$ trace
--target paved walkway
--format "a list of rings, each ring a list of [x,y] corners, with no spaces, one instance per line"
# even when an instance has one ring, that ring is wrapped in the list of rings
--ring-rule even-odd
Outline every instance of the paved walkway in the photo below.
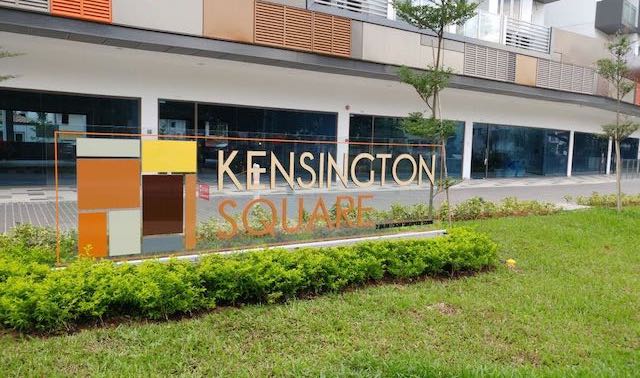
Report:
[[[473,197],[479,196],[492,201],[498,201],[507,197],[515,197],[525,200],[538,200],[560,204],[564,204],[569,195],[574,201],[577,196],[587,196],[594,192],[603,193],[615,193],[615,180],[613,176],[578,176],[578,177],[473,180],[462,182],[451,189],[452,202],[457,203]],[[20,223],[29,223],[41,226],[55,226],[55,192],[50,188],[26,188],[0,189],[0,232],[5,232]],[[428,198],[428,189],[414,186],[401,188],[389,186],[383,188],[373,187],[367,191],[355,188],[328,191],[324,190],[310,190],[302,192],[293,192],[283,188],[271,193],[267,197],[278,204],[284,199],[288,199],[290,216],[296,217],[297,203],[294,199],[303,198],[308,212],[320,194],[330,207],[337,195],[346,194],[354,196],[363,193],[375,195],[372,200],[367,201],[366,205],[381,209],[388,209],[391,204],[396,203],[407,205],[426,202]],[[237,201],[239,210],[246,203],[260,194],[256,192],[213,194],[210,201],[198,200],[198,221],[203,221],[217,214],[217,206],[221,199],[230,197]],[[66,187],[60,189],[60,220],[62,229],[74,229],[76,225],[76,188]],[[640,179],[623,180],[623,192],[630,194],[640,194]],[[442,203],[445,195],[439,195],[436,199],[436,204]]]

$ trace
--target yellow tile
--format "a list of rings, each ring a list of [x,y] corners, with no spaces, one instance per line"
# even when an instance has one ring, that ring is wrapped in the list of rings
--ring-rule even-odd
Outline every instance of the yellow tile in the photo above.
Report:
[[[150,140],[144,140],[142,143],[142,173],[149,173],[166,172],[175,173],[196,173],[197,169],[197,143],[193,141]]]

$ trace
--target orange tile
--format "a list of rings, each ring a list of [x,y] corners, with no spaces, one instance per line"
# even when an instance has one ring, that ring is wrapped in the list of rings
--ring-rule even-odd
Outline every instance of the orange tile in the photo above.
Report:
[[[197,211],[196,202],[197,176],[194,174],[185,175],[185,249],[190,250],[196,248],[196,217]]]
[[[99,258],[108,257],[107,217],[107,214],[103,212],[100,213],[82,213],[78,214],[78,254],[81,256]]]
[[[140,159],[77,159],[77,175],[78,209],[83,210],[107,209],[140,208],[141,187]]]

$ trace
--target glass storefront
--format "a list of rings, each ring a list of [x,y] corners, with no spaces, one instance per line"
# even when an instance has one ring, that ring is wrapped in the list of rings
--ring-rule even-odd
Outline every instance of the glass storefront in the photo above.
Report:
[[[588,133],[574,132],[574,148],[572,170],[572,175],[582,175],[605,174],[606,170],[608,147],[609,140],[600,135]]]
[[[566,176],[567,170],[570,132],[566,131],[515,126],[474,123],[473,132],[472,161],[471,174],[472,178],[493,178],[543,176]]]
[[[335,143],[321,143],[325,142],[335,142],[337,137],[337,113],[330,113],[250,107],[161,100],[159,104],[159,134],[166,135],[208,136],[216,136],[220,139],[198,139],[199,148],[198,165],[199,176],[206,180],[215,181],[218,151],[250,150],[274,152],[280,162],[288,169],[288,157],[290,152],[300,153],[309,151],[314,154],[330,152],[335,156],[337,149]],[[246,164],[242,153],[234,161],[234,172],[246,172]],[[252,139],[276,139],[299,140],[299,143],[267,142]],[[270,165],[270,158],[256,159],[261,166]],[[300,167],[296,167],[296,172],[305,172]],[[239,140],[235,138],[243,138],[249,140]]]
[[[414,156],[421,154],[426,156],[434,152],[439,156],[439,149],[434,149],[430,147],[384,146],[377,146],[373,143],[421,144],[435,143],[412,135],[406,135],[401,125],[402,117],[388,117],[365,115],[351,115],[350,122],[350,133],[349,140],[357,143],[350,145],[349,151],[351,158],[361,153],[390,153],[395,156],[404,153],[408,153]],[[455,135],[449,138],[446,145],[447,151],[447,165],[449,176],[460,178],[462,171],[462,159],[464,139],[464,122],[456,122]],[[410,169],[410,162],[405,161],[400,164],[400,178],[404,179],[403,173],[408,176]],[[363,161],[359,166],[360,172],[365,178],[371,168],[366,166]],[[439,167],[436,167],[436,172],[439,172]],[[358,143],[372,143],[370,145]],[[374,167],[378,171],[381,167]],[[380,164],[377,160],[375,164]]]
[[[37,186],[54,185],[54,131],[101,132],[139,133],[139,100],[64,94],[9,90],[0,90],[0,186]],[[75,185],[75,135],[69,137],[61,138],[58,143],[59,177],[61,185]]]
[[[634,160],[634,161],[638,159],[638,151],[640,144],[640,139],[636,138],[627,138],[620,143],[621,157],[623,161],[623,168],[625,167],[624,162],[626,160]],[[612,154],[611,169],[612,173],[616,171],[616,152],[614,147]]]

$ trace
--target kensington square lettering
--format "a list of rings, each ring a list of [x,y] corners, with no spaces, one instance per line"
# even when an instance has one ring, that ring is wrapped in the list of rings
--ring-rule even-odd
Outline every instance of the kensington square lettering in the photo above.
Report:
[[[342,159],[336,159],[332,153],[318,153],[316,157],[312,152],[289,153],[286,167],[274,152],[262,151],[245,151],[246,164],[244,185],[233,170],[234,161],[241,152],[234,150],[225,156],[225,150],[218,151],[217,183],[219,193],[224,191],[226,177],[240,191],[269,191],[275,189],[280,178],[291,190],[316,188],[329,190],[340,183],[345,189],[352,183],[357,188],[371,188],[378,177],[380,186],[387,185],[386,172],[390,165],[393,182],[399,186],[416,185],[421,186],[426,178],[430,185],[435,185],[434,171],[436,156],[432,153],[429,165],[422,155],[415,157],[409,154],[400,154],[394,158],[392,154],[386,153],[373,154],[361,153],[349,160],[348,154],[343,154]],[[240,221],[247,235],[258,237],[269,235],[275,236],[278,224],[283,232],[292,233],[303,231],[313,231],[318,222],[323,222],[329,230],[344,227],[368,227],[372,225],[365,221],[365,214],[373,208],[365,206],[365,202],[374,198],[373,194],[359,194],[355,197],[350,195],[338,195],[334,203],[335,215],[332,219],[326,203],[322,196],[317,197],[309,216],[305,223],[305,206],[303,197],[297,200],[297,222],[295,226],[291,225],[288,218],[288,198],[281,199],[279,213],[274,201],[263,197],[255,198],[244,205]],[[218,214],[228,223],[228,230],[218,231],[217,236],[224,240],[233,238],[240,233],[238,221],[228,210],[238,208],[237,200],[225,198],[218,203]],[[252,209],[257,206],[265,206],[269,215],[268,220],[262,220],[262,228],[255,228],[249,220]],[[366,160],[371,164],[366,180],[359,178],[357,174],[358,165]],[[408,178],[401,178],[398,172],[400,164],[405,161],[410,164],[410,174]],[[269,157],[268,169],[256,163],[258,159],[263,159]],[[296,166],[301,166],[306,178],[296,172]],[[268,186],[260,179],[264,174],[269,177]],[[347,215],[356,213],[355,222]],[[379,167],[378,173],[373,167]],[[318,164],[311,164],[315,159]]]

